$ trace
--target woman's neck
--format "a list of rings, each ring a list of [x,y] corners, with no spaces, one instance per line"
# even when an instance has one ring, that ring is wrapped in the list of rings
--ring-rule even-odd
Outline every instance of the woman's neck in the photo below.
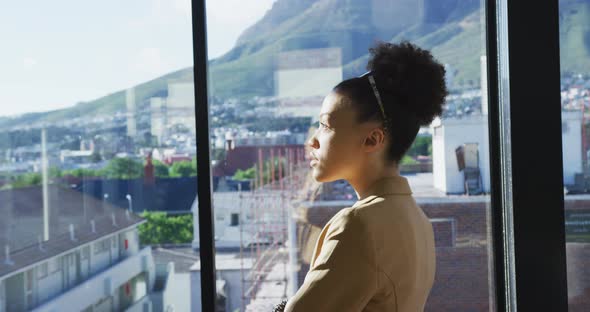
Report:
[[[355,176],[348,179],[348,181],[355,190],[358,200],[363,199],[373,194],[368,194],[368,192],[375,183],[383,178],[400,176],[399,169],[396,163],[386,165],[381,162],[367,162],[365,167],[360,169]]]

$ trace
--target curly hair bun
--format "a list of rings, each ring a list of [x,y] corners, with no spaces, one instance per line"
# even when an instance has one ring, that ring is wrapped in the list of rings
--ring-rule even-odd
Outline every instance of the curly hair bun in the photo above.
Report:
[[[388,94],[387,99],[384,105],[386,110],[393,111],[401,109],[415,116],[421,126],[429,125],[435,117],[440,115],[448,92],[445,83],[445,69],[430,53],[407,41],[403,41],[398,44],[379,42],[369,50],[371,55],[366,68],[373,72],[380,92]]]

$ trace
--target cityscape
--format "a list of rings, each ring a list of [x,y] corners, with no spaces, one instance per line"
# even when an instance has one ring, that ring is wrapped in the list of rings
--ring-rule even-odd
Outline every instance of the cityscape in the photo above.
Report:
[[[366,63],[365,52],[352,51],[353,36],[318,46],[294,41],[258,60],[246,55],[258,45],[270,44],[257,36],[273,36],[284,29],[271,23],[288,12],[311,19],[310,12],[324,10],[324,0],[292,1],[278,0],[258,23],[244,31],[234,49],[211,62],[209,112],[211,164],[198,164],[196,133],[202,129],[195,116],[195,91],[192,67],[179,70],[65,109],[0,117],[0,282],[0,311],[201,311],[201,274],[197,182],[197,166],[210,165],[212,179],[216,258],[218,311],[268,311],[297,291],[307,273],[314,245],[323,226],[338,211],[355,203],[356,193],[345,180],[319,184],[310,177],[307,140],[316,128],[322,100],[339,81],[362,74],[358,59]],[[449,92],[444,113],[429,126],[421,129],[414,143],[400,163],[400,173],[409,180],[414,196],[434,227],[437,254],[437,275],[425,311],[488,311],[494,308],[493,255],[490,224],[490,172],[488,139],[487,62],[483,46],[469,56],[470,63],[445,62]],[[590,272],[582,268],[590,255],[590,154],[590,71],[562,71],[561,90],[564,189],[568,264],[568,293],[571,307],[590,307]],[[426,29],[456,23],[465,26],[478,41],[482,34],[480,1],[453,4],[445,17],[432,1],[423,0],[421,7],[414,7],[410,1],[399,1],[409,13],[419,9]],[[374,15],[375,30],[369,38],[393,38],[412,22],[401,19],[398,25],[382,25]],[[442,46],[433,46],[433,54],[447,57]],[[255,62],[261,69],[254,70],[239,62]],[[364,15],[363,4],[355,8],[355,14]]]

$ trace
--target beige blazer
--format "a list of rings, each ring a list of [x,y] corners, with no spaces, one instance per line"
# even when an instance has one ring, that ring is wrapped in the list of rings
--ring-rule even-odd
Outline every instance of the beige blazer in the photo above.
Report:
[[[409,312],[422,311],[433,284],[435,271],[435,251],[432,225],[411,195],[411,190],[405,177],[391,177],[380,180],[370,187],[367,197],[358,201],[351,207],[343,209],[333,216],[323,229],[317,241],[308,272],[303,284],[293,297],[288,300],[285,311],[294,312],[335,311],[398,311]]]

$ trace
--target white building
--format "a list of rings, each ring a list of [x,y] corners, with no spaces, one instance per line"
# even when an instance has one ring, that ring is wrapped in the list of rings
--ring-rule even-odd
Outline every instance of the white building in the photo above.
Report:
[[[168,96],[166,100],[166,122],[168,127],[178,125],[182,125],[192,133],[195,134],[195,111],[194,113],[195,102],[194,83],[191,81],[176,81],[168,84]]]
[[[575,175],[583,172],[582,132],[582,113],[579,111],[564,111],[562,114],[562,136],[563,166],[564,184],[569,185],[574,184]],[[539,148],[540,152],[542,152],[542,147]]]
[[[473,115],[460,118],[454,118],[436,119],[431,126],[433,130],[432,148],[433,152],[433,183],[436,188],[448,194],[465,194],[463,171],[459,170],[455,151],[457,147],[467,143],[474,143],[478,144],[479,164],[484,192],[490,192],[489,144],[488,133],[488,115]],[[575,174],[582,173],[582,139],[581,135],[582,119],[581,111],[562,112],[563,171],[565,185],[574,184]],[[531,150],[530,157],[535,157],[535,153],[542,153],[543,146],[539,146],[537,150]],[[537,123],[530,126],[542,126]]]
[[[465,194],[464,176],[464,172],[459,170],[456,153],[456,148],[467,143],[475,143],[478,145],[479,165],[483,192],[490,192],[489,148],[488,137],[487,115],[474,115],[461,118],[449,118],[441,119],[437,118],[432,124],[433,132],[432,144],[433,172],[433,180],[434,187],[448,194]]]
[[[135,137],[137,133],[136,115],[137,111],[136,102],[135,91],[134,87],[126,90],[126,106],[127,110],[126,114],[127,134],[130,137]]]
[[[218,253],[215,258],[216,273],[217,281],[217,292],[219,299],[218,304],[224,307],[224,311],[242,311],[242,304],[246,305],[249,303],[248,296],[253,295],[248,293],[251,283],[248,276],[254,265],[254,259],[250,257],[239,258],[239,253],[234,252],[223,254]],[[197,261],[191,268],[190,278],[191,288],[191,311],[198,312],[202,312],[201,301],[201,262]]]
[[[158,144],[161,144],[165,133],[166,127],[166,115],[165,98],[155,97],[150,99],[151,124],[151,134],[155,136],[158,140]]]
[[[343,80],[342,57],[342,53],[341,48],[325,48],[321,49],[310,49],[289,51],[280,53],[277,58],[275,75],[274,79],[275,83],[275,92],[280,103],[276,113],[278,115],[303,116],[311,117],[316,120],[323,99],[330,91],[335,86]]]
[[[194,108],[195,102],[194,83],[191,81],[171,81],[168,85],[168,97],[156,97],[150,98],[150,111],[151,133],[158,138],[158,143],[162,144],[164,137],[173,133],[175,127],[182,127],[194,136],[195,132],[195,115]]]
[[[151,311],[151,299],[149,295],[154,285],[155,271],[151,248],[140,249],[137,228],[144,220],[124,210],[76,191],[49,185],[47,192],[43,192],[41,186],[1,191],[0,196],[2,217],[0,221],[0,243],[4,252],[0,267],[0,312],[26,311]],[[44,216],[43,201],[49,214]],[[45,232],[49,239],[43,240]]]
[[[254,193],[249,191],[239,192],[213,192],[213,202],[215,214],[214,222],[215,232],[215,246],[221,248],[232,248],[247,247],[255,243],[265,244],[278,241],[285,241],[285,225],[286,211],[281,211],[278,207],[287,207],[286,197],[281,196],[280,191],[267,190],[264,194]],[[193,248],[198,249],[200,245],[199,239],[198,202],[196,198],[191,208],[193,215],[193,227],[194,233]]]

